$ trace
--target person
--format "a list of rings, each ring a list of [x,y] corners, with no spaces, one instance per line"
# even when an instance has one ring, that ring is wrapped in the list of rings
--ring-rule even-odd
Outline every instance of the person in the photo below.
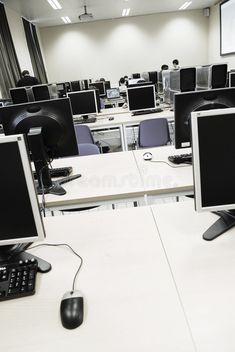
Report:
[[[124,77],[121,77],[119,81],[119,89],[120,93],[126,93],[126,83]]]
[[[170,67],[166,64],[163,64],[161,67],[161,71],[166,70],[170,69],[168,68]]]
[[[31,86],[40,84],[39,80],[35,77],[34,76],[30,76],[29,71],[27,70],[23,70],[21,74],[22,78],[17,82],[16,86],[19,87]]]
[[[179,69],[179,60],[178,59],[174,59],[172,62],[173,66],[173,70],[175,70]]]

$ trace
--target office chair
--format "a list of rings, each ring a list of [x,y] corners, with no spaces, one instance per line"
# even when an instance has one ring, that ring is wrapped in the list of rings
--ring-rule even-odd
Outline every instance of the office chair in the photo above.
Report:
[[[140,148],[155,147],[165,145],[172,141],[170,139],[169,128],[168,123],[166,118],[157,118],[153,119],[148,119],[140,122],[139,129],[138,140],[139,146]]]
[[[78,144],[79,156],[84,156],[89,155],[100,154],[100,151],[97,145],[96,144],[84,143],[82,144]]]
[[[78,145],[81,144],[87,143],[90,144],[95,144],[92,133],[91,134],[90,128],[86,125],[80,124],[82,125],[75,125],[75,129],[76,137]]]

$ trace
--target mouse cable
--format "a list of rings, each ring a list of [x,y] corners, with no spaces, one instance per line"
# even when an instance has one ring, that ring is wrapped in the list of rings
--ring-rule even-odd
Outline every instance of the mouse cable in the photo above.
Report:
[[[161,160],[148,160],[146,161],[160,163],[164,163],[173,168],[181,168],[191,166],[192,164],[188,162],[184,162],[184,165],[180,166],[176,166],[172,165],[169,163],[165,161]]]
[[[72,252],[75,255],[80,259],[80,263],[78,268],[75,274],[73,279],[72,290],[73,291],[75,290],[75,286],[78,274],[83,264],[83,259],[69,244],[65,243],[44,243],[36,245],[27,248],[27,251],[33,249],[44,246],[53,247],[61,247],[63,246],[69,248]],[[18,255],[20,252],[17,253],[17,254]]]

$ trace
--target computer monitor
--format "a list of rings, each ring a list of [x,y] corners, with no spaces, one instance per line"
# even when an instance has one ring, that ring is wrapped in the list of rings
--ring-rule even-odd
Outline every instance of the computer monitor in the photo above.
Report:
[[[235,87],[235,72],[229,72],[229,87]]]
[[[40,84],[42,85],[38,85],[32,86],[32,91],[34,96],[34,100],[36,101],[47,100],[51,99],[50,91],[48,85],[46,84]]]
[[[94,82],[89,84],[89,88],[92,89],[93,87],[99,90],[99,95],[101,96],[105,96],[106,92],[105,94],[105,86],[103,81],[99,81],[101,82]]]
[[[107,89],[106,91],[106,95],[108,99],[116,99],[120,98],[120,92],[119,88],[113,88],[111,89]]]
[[[67,95],[70,100],[71,104],[72,110],[73,115],[78,115],[88,119],[88,115],[93,114],[97,114],[98,112],[97,102],[95,90],[83,90],[85,91],[73,92],[67,94]]]
[[[104,82],[105,84],[105,91],[107,91],[107,89],[111,89],[111,85],[110,81],[106,81]]]
[[[207,111],[196,112],[192,113],[191,121],[192,133],[193,165],[195,194],[195,200],[196,210],[201,211],[211,211],[221,216],[203,235],[204,240],[212,240],[230,228],[235,225],[235,195],[234,191],[235,169],[234,157],[235,145],[234,130],[235,132],[235,108],[228,108],[226,109],[219,109]]]
[[[158,72],[156,71],[151,71],[149,72],[148,73],[148,78],[150,79],[147,79],[153,83],[153,84],[157,84],[158,80]]]
[[[0,117],[2,121],[4,132],[7,135],[17,134],[22,133],[26,135],[34,164],[39,184],[38,191],[42,193],[65,194],[66,192],[56,182],[52,182],[49,174],[48,163],[51,159],[69,156],[78,155],[78,150],[70,102],[68,98],[63,98],[51,100],[6,106],[0,109]]]
[[[20,87],[18,88],[12,88],[9,90],[12,101],[13,104],[17,104],[24,103],[28,102],[29,100],[27,92],[26,87]]]
[[[191,92],[177,93],[174,96],[174,109],[175,131],[175,148],[178,149],[179,148],[190,147],[191,143],[191,136],[190,123],[191,113],[195,111],[209,110],[214,109],[224,108],[235,107],[235,88],[224,88],[222,89],[204,90]]]
[[[72,81],[70,82],[71,90],[72,92],[77,91],[81,91],[82,89],[81,83],[78,79],[78,81]]]
[[[141,111],[155,109],[156,107],[156,98],[154,85],[146,85],[148,86],[143,86],[131,88],[127,87],[127,101],[129,109],[129,111],[135,112],[136,111]]]
[[[63,82],[59,83],[56,83],[57,90],[58,96],[59,98],[66,97],[67,93],[67,91],[66,84]]]
[[[133,79],[137,79],[141,77],[140,73],[132,73],[132,75],[131,75]]]
[[[1,203],[2,201],[1,214],[0,247],[0,263],[10,259],[9,257],[17,255],[17,260],[22,259],[30,259],[32,256],[21,251],[31,243],[37,241],[41,241],[45,238],[45,233],[39,209],[38,199],[36,194],[27,147],[23,135],[13,135],[9,136],[0,136],[0,158],[1,162],[0,185]],[[50,269],[50,264],[48,263],[47,269]]]

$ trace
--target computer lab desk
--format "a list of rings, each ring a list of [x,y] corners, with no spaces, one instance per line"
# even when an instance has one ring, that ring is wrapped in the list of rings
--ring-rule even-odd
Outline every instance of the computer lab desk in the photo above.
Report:
[[[120,135],[121,145],[123,151],[128,151],[128,142],[127,133],[128,129],[133,128],[139,126],[140,122],[147,119],[166,118],[170,124],[174,121],[174,113],[168,109],[161,112],[134,116],[126,109],[118,108],[112,108],[114,109],[105,109],[102,113],[98,114],[96,122],[87,124],[92,131],[96,132],[100,132],[109,129],[117,129]],[[108,110],[108,112],[104,111]]]
[[[154,215],[162,243],[168,259],[178,292],[181,298],[182,303],[198,352],[235,352],[235,336],[234,332],[235,310],[235,227],[216,239],[209,242],[202,239],[202,235],[217,218],[217,216],[209,212],[199,213],[195,212],[193,201],[191,201],[160,205],[152,207]]]
[[[190,331],[167,259],[156,226],[150,207],[142,207],[92,213],[51,217],[44,218],[47,237],[45,243],[68,243],[83,257],[84,263],[78,277],[76,288],[82,292],[85,302],[84,323],[74,330],[66,330],[61,324],[59,311],[61,299],[65,292],[71,290],[73,278],[80,262],[67,248],[42,247],[30,251],[52,263],[52,270],[46,274],[37,273],[36,294],[32,296],[1,302],[1,352],[62,352],[66,351],[99,352],[177,352],[195,352]],[[219,332],[215,339],[220,339]]]
[[[45,195],[46,208],[52,210],[58,210],[100,205],[109,203],[110,204],[121,202],[137,201],[144,203],[144,190],[141,177],[132,151],[129,152],[108,153],[104,154],[58,159],[53,161],[52,167],[73,166],[73,174],[81,174],[81,177],[65,184],[62,186],[66,190],[66,194],[62,196],[54,195],[49,194]],[[41,203],[41,195],[39,198]]]
[[[173,197],[189,195],[193,194],[193,179],[192,166],[183,164],[179,165],[175,165],[168,161],[168,156],[178,154],[189,153],[191,152],[191,148],[176,150],[172,144],[167,146],[135,150],[133,152],[137,166],[139,170],[148,204],[152,204],[152,201],[157,197]],[[147,152],[152,154],[152,160],[148,161],[144,160],[143,155]]]

